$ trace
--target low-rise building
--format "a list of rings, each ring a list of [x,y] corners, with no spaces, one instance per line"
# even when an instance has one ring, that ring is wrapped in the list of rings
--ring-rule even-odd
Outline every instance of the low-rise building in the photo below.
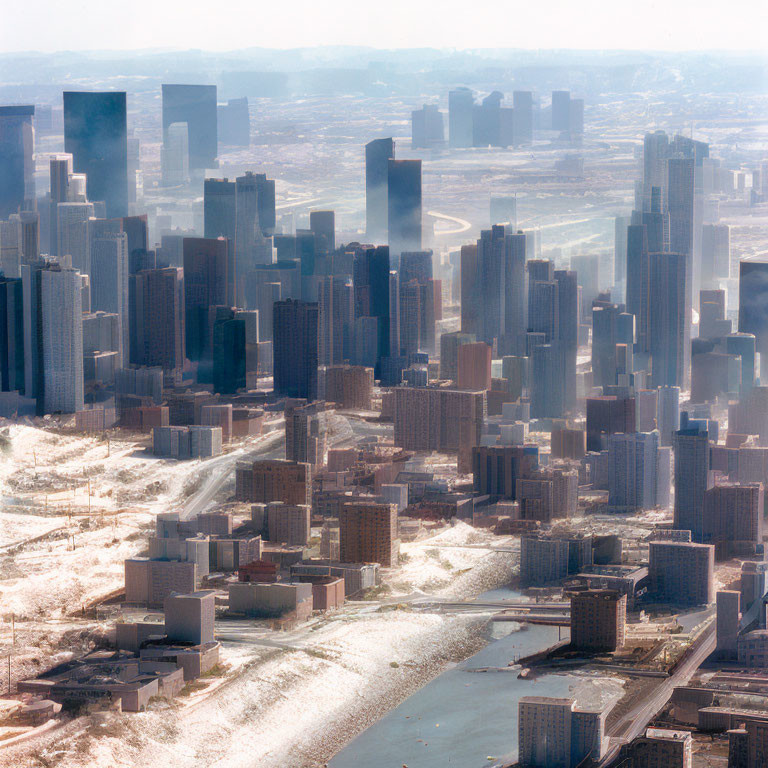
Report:
[[[290,618],[298,621],[307,620],[313,611],[312,593],[312,584],[304,583],[253,583],[237,582],[229,585],[229,606],[231,611],[259,618]]]

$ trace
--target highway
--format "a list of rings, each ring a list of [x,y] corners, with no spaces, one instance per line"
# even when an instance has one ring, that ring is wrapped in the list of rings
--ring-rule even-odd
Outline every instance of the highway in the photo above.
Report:
[[[451,229],[435,231],[435,237],[461,234],[467,231],[472,227],[471,223],[463,219],[434,211],[428,211],[427,214],[428,215],[441,220],[453,222],[458,225],[458,226]]]

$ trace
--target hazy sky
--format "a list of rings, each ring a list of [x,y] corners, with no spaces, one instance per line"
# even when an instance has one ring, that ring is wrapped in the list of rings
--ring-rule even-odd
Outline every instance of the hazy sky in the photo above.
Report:
[[[2,0],[0,7],[0,52],[154,48],[228,50],[255,46],[285,48],[304,46],[352,44],[383,48],[427,46],[453,48],[557,48],[681,50],[701,49],[764,50],[768,19],[768,0],[507,0],[215,0],[211,2],[180,0]]]

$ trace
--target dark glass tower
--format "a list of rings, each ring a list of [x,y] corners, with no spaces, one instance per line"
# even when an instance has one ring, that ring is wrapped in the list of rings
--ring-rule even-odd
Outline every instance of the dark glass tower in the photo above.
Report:
[[[422,250],[422,193],[421,160],[397,160],[391,159],[388,163],[388,240],[391,255],[397,259],[402,252]]]
[[[73,171],[87,175],[87,197],[91,202],[105,201],[107,218],[123,217],[128,213],[126,92],[68,92],[63,93],[64,107],[64,121],[65,151],[73,155]]]
[[[387,238],[388,213],[388,163],[390,159],[394,159],[394,143],[391,138],[375,139],[368,143],[365,148],[366,162],[366,238],[373,243],[382,243]]]
[[[297,398],[304,398],[310,401],[317,400],[318,374],[318,303],[290,300],[274,302],[273,314],[274,391],[276,395]]]
[[[0,219],[7,219],[11,214],[16,213],[22,208],[24,201],[33,199],[35,195],[34,184],[34,133],[33,126],[34,106],[0,106]]]

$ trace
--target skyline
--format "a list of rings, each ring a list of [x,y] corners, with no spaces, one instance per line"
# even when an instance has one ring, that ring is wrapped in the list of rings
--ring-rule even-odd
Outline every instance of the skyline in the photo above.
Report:
[[[45,0],[36,5],[48,21],[41,29],[27,6],[15,5],[5,10],[5,22],[0,30],[0,51],[6,54],[25,52],[191,50],[226,52],[254,48],[286,50],[308,47],[358,46],[382,49],[433,48],[459,50],[491,49],[672,52],[699,51],[759,52],[764,49],[763,29],[768,20],[768,6],[758,0],[734,0],[725,19],[707,4],[681,0],[665,5],[649,2],[640,16],[633,16],[637,7],[627,0],[606,4],[600,0],[586,0],[578,5],[561,0],[525,7],[523,23],[517,25],[508,5],[495,0],[470,7],[455,0],[445,2],[438,17],[425,1],[394,0],[385,7],[370,8],[350,0],[333,0],[332,9],[301,0],[293,4],[260,9],[254,26],[233,24],[236,19],[248,19],[251,6],[242,0],[226,0],[217,16],[190,16],[179,0],[137,0],[128,19],[121,15],[119,31],[115,30],[116,11],[109,3],[93,8],[72,27],[67,24],[69,7]],[[67,28],[67,45],[62,45],[61,27]],[[96,40],[109,43],[104,49],[93,44]],[[107,41],[104,36],[105,27],[113,32]],[[510,24],[497,23],[508,14]],[[585,18],[594,21],[588,28],[583,26]]]

